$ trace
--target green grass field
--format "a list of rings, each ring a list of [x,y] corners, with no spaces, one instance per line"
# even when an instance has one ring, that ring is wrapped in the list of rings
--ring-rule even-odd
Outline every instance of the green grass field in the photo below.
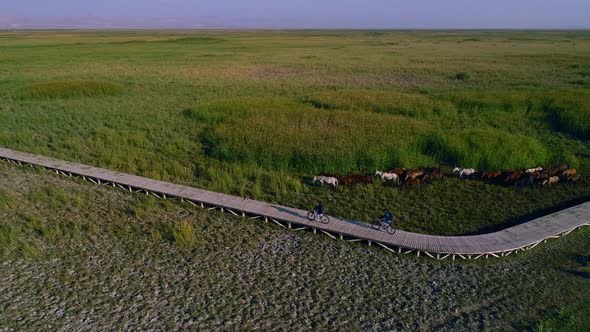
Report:
[[[455,179],[429,186],[419,191],[386,187],[377,182],[370,186],[332,190],[310,186],[305,179],[321,172],[370,172],[395,166],[409,167],[442,165],[494,170],[566,162],[590,176],[590,107],[590,32],[582,31],[114,31],[33,31],[19,32],[1,31],[0,36],[0,145],[8,147],[164,180],[306,208],[322,199],[332,215],[370,221],[386,206],[394,210],[400,228],[438,234],[458,234],[482,232],[517,223],[556,208],[588,198],[590,186],[583,184],[519,190]]]

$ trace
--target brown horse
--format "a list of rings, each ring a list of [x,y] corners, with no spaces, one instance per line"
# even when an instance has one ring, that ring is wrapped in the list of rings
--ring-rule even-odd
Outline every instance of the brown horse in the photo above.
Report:
[[[353,179],[354,183],[359,184],[371,184],[373,181],[373,177],[369,175],[354,174],[348,175]]]
[[[568,169],[562,172],[563,175],[569,177],[569,176],[573,176],[577,174],[577,170],[575,169]]]
[[[547,173],[550,177],[558,175],[560,172],[561,171],[566,171],[569,169],[569,165],[567,164],[561,164],[553,166],[552,166],[547,169]]]
[[[533,175],[529,175],[529,176],[524,177],[514,183],[515,187],[520,188],[518,187],[523,187],[532,185],[535,183],[535,179]]]
[[[567,179],[568,182],[575,183],[579,182],[581,178],[579,174],[574,174],[576,175],[569,176]]]
[[[345,185],[351,185],[353,183],[353,179],[349,176],[339,176],[341,177],[337,177],[339,183]]]
[[[420,188],[422,181],[418,178],[408,178],[402,185],[402,187],[407,188],[412,187],[416,187]]]
[[[516,182],[523,176],[525,172],[521,170],[518,170],[514,171],[509,171],[504,174],[504,183],[509,184],[515,183]]]
[[[545,173],[537,173],[532,175],[533,180],[537,183],[541,183],[542,184],[545,180],[549,179],[549,175]]]
[[[426,167],[420,168],[426,173],[442,173],[440,166],[436,166],[438,167]]]
[[[428,173],[424,175],[422,179],[425,182],[431,182],[444,179],[444,174],[442,173]]]
[[[417,179],[425,174],[423,170],[410,170],[408,171],[407,171],[405,179],[407,181],[410,179],[415,180],[413,179]]]
[[[487,172],[483,172],[481,176],[482,179],[491,180],[492,180],[498,177],[502,174],[502,171],[489,171]]]

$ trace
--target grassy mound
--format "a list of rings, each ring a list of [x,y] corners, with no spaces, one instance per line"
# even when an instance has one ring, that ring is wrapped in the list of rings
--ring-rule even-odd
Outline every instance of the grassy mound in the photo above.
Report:
[[[489,170],[513,168],[523,168],[549,161],[550,156],[543,144],[534,138],[490,128],[491,129],[472,129],[442,133],[435,133],[426,137],[423,148],[425,153],[436,156],[440,160],[450,165],[461,165],[465,167],[472,167],[483,170]]]
[[[84,96],[82,97],[95,97],[110,96],[119,94],[122,90],[120,86],[107,82],[87,80],[65,80],[61,81],[57,81],[33,84],[24,89],[21,94],[21,97],[28,99],[46,99],[67,98]]]
[[[539,109],[539,105],[540,100],[534,96],[535,95],[528,91],[492,90],[465,90],[450,92],[446,97],[456,106],[459,112],[480,115],[481,112],[491,112],[495,111],[512,112],[531,110],[534,108]]]
[[[412,165],[431,162],[416,149],[409,148],[415,140],[416,134],[428,130],[428,123],[405,117],[397,116],[386,117],[367,112],[341,111],[336,113],[329,110],[312,108],[283,98],[240,98],[224,102],[211,104],[190,113],[192,117],[212,124],[205,136],[211,155],[221,160],[243,162],[277,170],[296,170],[312,172],[320,170],[333,171],[372,170],[394,164]]]
[[[551,117],[559,128],[560,129],[574,136],[587,139],[590,138],[590,106],[587,102],[590,98],[590,93],[578,91],[570,91],[558,94],[551,100],[547,107],[548,107]]]
[[[447,102],[441,101],[435,101],[428,96],[423,94],[386,91],[358,90],[342,90],[338,91],[326,91],[313,94],[309,100],[316,108],[358,111],[371,111],[379,113],[402,115],[415,117],[418,116],[427,116],[432,113],[439,113],[443,111],[453,113],[454,109],[453,105]]]
[[[522,93],[488,95],[481,99],[477,93],[454,95],[447,101],[439,102],[421,94],[389,93],[343,92],[317,93],[314,104],[318,109],[284,98],[237,98],[205,105],[193,110],[186,110],[184,115],[209,126],[204,135],[209,154],[219,160],[257,165],[266,169],[298,171],[309,173],[320,171],[368,171],[399,165],[410,167],[439,164],[456,165],[481,169],[501,169],[530,167],[535,164],[553,162],[555,157],[537,137],[512,132],[511,127],[502,126],[498,129],[486,123],[485,119],[498,119],[500,113],[509,112],[514,122],[537,102]],[[384,116],[375,112],[382,108],[392,110],[396,104],[407,113],[422,114],[417,118],[400,115]],[[432,111],[441,105],[452,110],[454,106],[455,113],[439,113]],[[473,112],[485,114],[472,121]]]

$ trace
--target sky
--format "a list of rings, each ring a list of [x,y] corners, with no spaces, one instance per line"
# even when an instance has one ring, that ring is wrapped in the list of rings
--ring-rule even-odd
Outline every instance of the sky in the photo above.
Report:
[[[0,28],[54,27],[65,28],[340,28],[363,29],[367,28],[416,29],[475,29],[479,28],[490,29],[590,29],[590,0],[0,0]]]

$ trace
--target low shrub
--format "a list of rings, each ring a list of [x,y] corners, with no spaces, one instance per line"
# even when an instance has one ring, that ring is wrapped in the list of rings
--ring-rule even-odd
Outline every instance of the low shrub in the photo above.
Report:
[[[453,75],[452,78],[456,80],[465,81],[469,79],[470,77],[471,76],[467,73],[463,72],[460,72]]]
[[[187,220],[183,220],[176,225],[172,230],[174,244],[180,247],[185,248],[190,248],[196,246],[198,242],[194,227],[192,223]]]

